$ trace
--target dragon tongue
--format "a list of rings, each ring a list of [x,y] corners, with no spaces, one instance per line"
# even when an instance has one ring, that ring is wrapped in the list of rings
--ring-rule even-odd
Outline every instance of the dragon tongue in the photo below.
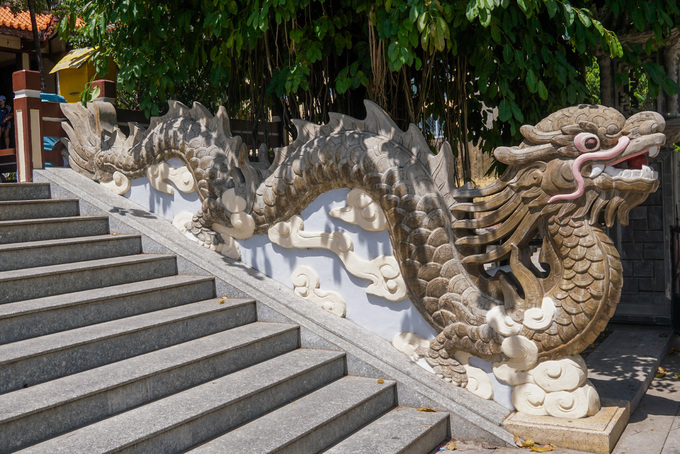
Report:
[[[647,155],[645,154],[639,154],[641,155],[634,156],[627,160],[626,160],[629,169],[642,169],[642,165],[647,165],[648,163]]]

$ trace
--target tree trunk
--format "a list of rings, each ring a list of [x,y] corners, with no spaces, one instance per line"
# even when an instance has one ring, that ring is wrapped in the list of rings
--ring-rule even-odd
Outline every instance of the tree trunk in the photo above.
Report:
[[[36,57],[41,79],[41,91],[45,93],[46,87],[45,82],[44,69],[42,57],[36,18],[34,0],[27,0],[28,5],[30,14],[33,35],[36,52]]]

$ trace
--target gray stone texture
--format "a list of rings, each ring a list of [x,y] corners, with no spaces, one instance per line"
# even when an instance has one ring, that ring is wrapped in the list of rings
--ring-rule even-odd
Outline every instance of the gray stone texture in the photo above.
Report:
[[[213,299],[163,310],[61,332],[0,346],[0,392],[7,392],[33,385],[66,375],[82,371],[210,334],[256,320],[254,301],[233,300],[221,305],[217,299]]]
[[[361,452],[367,452],[379,454],[398,453],[424,453],[431,452],[438,447],[442,439],[447,438],[447,413],[417,411],[416,409],[400,407],[391,411],[333,447],[325,454],[353,454]]]
[[[0,445],[13,449],[19,449],[66,432],[76,427],[81,427],[149,402],[209,381],[298,348],[298,335],[296,327],[290,325],[256,322],[111,364],[61,378],[54,381],[0,396]]]
[[[244,423],[255,416],[264,414],[300,396],[317,389],[341,377],[344,372],[343,354],[339,352],[299,349],[217,379],[82,428],[26,449],[26,453],[47,453],[51,454],[85,452],[93,454],[115,451],[125,453],[161,453],[180,452]]]
[[[106,287],[39,298],[0,305],[0,343],[7,343],[112,320],[207,299],[215,297],[214,283],[211,278],[200,276],[183,276],[167,277]]]
[[[50,185],[46,183],[2,183],[3,188],[0,192],[0,201],[34,200],[37,199],[50,199]]]
[[[172,255],[160,254],[137,254],[139,255],[108,258],[72,263],[51,265],[42,267],[0,272],[0,285],[4,291],[0,294],[0,303],[6,303],[41,297],[128,283],[136,281],[163,277],[172,275],[177,273],[175,259]]]
[[[190,452],[199,453],[215,453],[238,452],[242,454],[267,452],[288,453],[308,453],[317,452],[341,440],[394,407],[396,395],[394,382],[353,376],[347,376],[289,404],[232,431]]]
[[[44,200],[0,201],[0,220],[38,219],[40,218],[63,217],[76,216],[79,214],[78,201],[74,199],[64,199],[60,200],[50,199]]]
[[[668,324],[670,320],[670,300],[669,296],[670,276],[670,246],[667,232],[673,222],[672,183],[671,173],[672,151],[663,148],[657,157],[650,160],[651,166],[658,172],[660,183],[659,189],[654,193],[650,194],[645,202],[631,210],[629,226],[615,226],[611,234],[621,255],[624,271],[624,282],[621,299],[613,320],[615,321],[658,324]]]
[[[137,235],[98,235],[86,237],[59,239],[9,244],[0,244],[0,271],[30,268],[59,264],[138,254],[142,253],[141,244],[141,237]]]
[[[639,327],[618,325],[613,333],[609,335],[597,349],[587,356],[586,360],[589,370],[588,378],[596,388],[601,399],[622,400],[629,402],[631,413],[635,410],[652,380],[661,362],[669,348],[672,337],[671,328]]]

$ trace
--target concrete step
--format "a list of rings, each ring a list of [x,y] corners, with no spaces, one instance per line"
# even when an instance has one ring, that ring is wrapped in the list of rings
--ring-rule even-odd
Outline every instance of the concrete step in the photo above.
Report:
[[[0,448],[0,452],[17,450],[139,406],[234,372],[299,348],[299,330],[297,326],[288,324],[255,322],[177,345],[69,376],[0,396]]]
[[[23,200],[46,199],[50,199],[50,188],[49,184],[41,183],[2,183],[0,186],[0,200],[4,201],[7,200]]]
[[[45,199],[41,200],[0,201],[0,220],[13,220],[30,219],[79,216],[79,203],[77,199]]]
[[[289,404],[203,445],[191,451],[193,453],[216,453],[237,452],[241,454],[270,452],[285,453],[314,453],[330,446],[394,407],[396,402],[396,387],[394,382],[383,380],[380,384],[377,379],[351,376],[347,376]],[[354,451],[358,452],[374,452],[372,451]]]
[[[101,235],[62,239],[56,239],[18,243],[0,244],[0,271],[28,268],[120,256],[138,254],[142,252],[141,235],[118,234],[114,235]]]
[[[653,380],[659,366],[669,350],[672,339],[672,329],[668,327],[647,327],[611,324],[612,331],[601,344],[594,349],[586,358],[586,363],[589,369],[588,378],[597,389],[601,399],[621,400],[629,403],[631,413],[635,410]]]
[[[102,287],[151,279],[173,275],[177,273],[175,256],[162,254],[140,254],[131,256],[117,257],[17,270],[12,270],[0,272],[0,287],[3,291],[0,295],[0,303],[6,303]]]
[[[161,453],[168,454],[183,451],[198,444],[203,443],[224,431],[254,419],[300,396],[317,389],[341,377],[345,372],[344,353],[340,352],[304,349],[299,349],[223,377],[60,436],[26,449],[25,453],[87,453],[91,454],[109,452],[134,453]]]
[[[74,217],[52,218],[29,220],[0,221],[0,244],[46,240],[51,239],[68,238],[109,234],[108,216],[76,216]]]
[[[237,299],[212,299],[121,319],[12,343],[0,346],[0,393],[5,393],[128,358],[179,343],[256,321],[255,303],[251,300]]]
[[[361,452],[380,454],[426,454],[432,452],[445,441],[449,439],[448,428],[449,413],[431,412],[423,412],[413,408],[398,407],[364,427],[325,452],[327,454],[355,454]]]
[[[81,291],[10,303],[0,305],[0,344],[8,343],[135,315],[208,299],[215,297],[214,277],[175,275],[155,279]]]

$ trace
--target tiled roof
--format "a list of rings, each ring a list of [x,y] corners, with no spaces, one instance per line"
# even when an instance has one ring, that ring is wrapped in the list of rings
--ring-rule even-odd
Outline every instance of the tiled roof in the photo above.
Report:
[[[5,6],[0,6],[0,33],[7,33],[14,34],[28,38],[32,31],[31,19],[29,11],[22,11],[17,14],[13,14],[10,8]],[[52,33],[59,18],[51,14],[47,13],[45,14],[36,14],[36,23],[39,33],[40,38],[44,40],[48,36]],[[11,32],[16,30],[16,34]]]
[[[29,12],[27,11],[20,12],[15,16],[12,12],[9,7],[0,7],[0,26],[22,30],[32,31],[31,20]],[[38,30],[43,32],[49,28],[54,18],[53,14],[36,14],[36,21]]]

